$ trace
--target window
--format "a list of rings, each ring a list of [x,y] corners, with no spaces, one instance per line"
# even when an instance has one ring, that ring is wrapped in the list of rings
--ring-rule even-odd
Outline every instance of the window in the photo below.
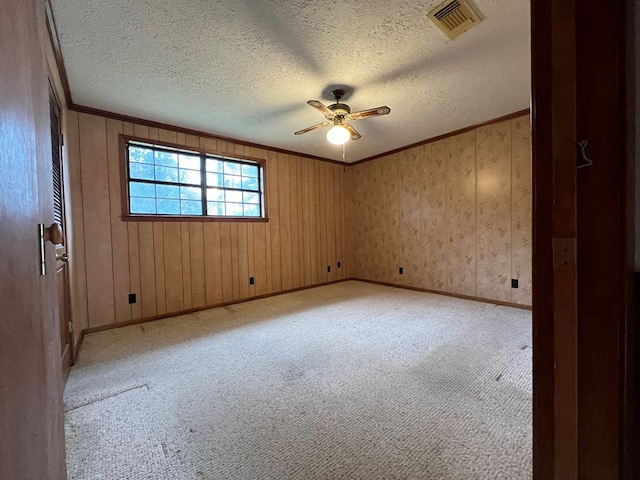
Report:
[[[264,169],[262,162],[216,155],[122,137],[124,142],[127,189],[125,215],[129,217],[189,217],[259,219],[265,218],[264,203]]]

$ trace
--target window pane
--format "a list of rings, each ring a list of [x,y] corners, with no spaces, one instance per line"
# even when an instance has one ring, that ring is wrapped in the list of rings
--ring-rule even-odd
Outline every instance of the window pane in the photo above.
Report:
[[[179,199],[179,191],[180,187],[176,186],[164,185],[156,185],[156,195],[158,198],[175,199]]]
[[[222,161],[208,158],[206,161],[206,171],[213,172],[223,172],[223,163]]]
[[[200,158],[199,156],[180,154],[179,157],[179,167],[181,168],[195,170],[200,171]]]
[[[180,200],[157,199],[157,214],[180,214]]]
[[[128,178],[130,214],[181,215],[193,216],[206,215],[237,217],[259,217],[263,214],[261,204],[263,200],[261,176],[263,167],[258,163],[230,160],[213,156],[205,156],[203,173],[203,155],[196,152],[182,151],[169,147],[138,145],[132,143],[127,145],[129,174]],[[206,200],[206,212],[203,212],[202,200]],[[206,199],[202,198],[206,191]]]
[[[140,163],[153,164],[153,150],[146,148],[130,146],[129,149],[129,158],[130,162],[136,162]]]
[[[153,198],[132,197],[130,200],[130,213],[135,214],[156,214],[156,208],[155,199]]]
[[[257,166],[249,165],[242,165],[242,175],[246,177],[257,177],[258,175],[258,168]]]
[[[155,161],[156,165],[161,165],[174,167],[178,167],[178,154],[174,153],[159,151],[155,151]]]
[[[202,205],[200,201],[182,200],[181,203],[181,214],[186,215],[202,215]]]
[[[240,191],[226,191],[226,193],[225,198],[226,202],[234,202],[241,203],[242,201],[242,192]]]
[[[201,188],[197,187],[180,187],[180,198],[188,200],[201,200]]]
[[[224,173],[232,174],[237,175],[241,175],[241,164],[236,163],[227,161],[225,162],[224,163]]]
[[[218,202],[208,202],[207,205],[207,214],[210,215],[224,215],[224,203]]]
[[[155,166],[155,179],[158,180],[168,182],[179,182],[178,168],[172,168],[159,166]]]
[[[148,165],[139,163],[130,163],[130,178],[137,179],[154,180],[154,168],[152,165]]]
[[[207,173],[206,176],[207,182],[207,186],[224,186],[223,181],[223,176],[222,174],[214,173]]]
[[[156,193],[154,184],[134,182],[130,182],[129,187],[129,191],[131,196],[142,197],[155,197]]]
[[[243,195],[243,202],[246,203],[259,204],[260,202],[260,195],[257,193],[244,192]]]
[[[259,189],[259,185],[258,178],[251,178],[243,177],[242,182],[242,188],[245,189],[258,191]]]
[[[189,170],[184,170],[180,169],[179,174],[180,182],[190,184],[196,185],[200,185],[201,181],[201,176],[199,171]]]
[[[224,190],[217,189],[213,188],[209,188],[207,192],[207,201],[224,201]]]
[[[259,217],[261,214],[260,207],[259,205],[245,204],[244,207],[244,216],[250,216]]]
[[[230,188],[242,188],[242,177],[238,176],[228,175],[224,174],[224,186]]]
[[[243,205],[240,203],[226,203],[226,210],[225,215],[228,216],[243,216]]]

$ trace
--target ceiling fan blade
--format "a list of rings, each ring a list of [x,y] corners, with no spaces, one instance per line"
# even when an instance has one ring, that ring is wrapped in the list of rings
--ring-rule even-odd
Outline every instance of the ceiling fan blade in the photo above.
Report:
[[[320,111],[328,120],[332,120],[335,116],[333,112],[321,102],[317,100],[309,100],[307,103],[314,108]]]
[[[332,122],[323,122],[318,124],[317,124],[299,131],[295,132],[295,135],[300,135],[325,126],[330,124]]]
[[[379,107],[360,111],[352,113],[348,115],[349,119],[353,120],[357,120],[374,117],[376,116],[385,115],[390,113],[390,108],[387,106],[383,106]]]
[[[341,124],[350,132],[351,136],[351,140],[357,140],[361,138],[361,136],[351,125],[344,123],[345,124]]]

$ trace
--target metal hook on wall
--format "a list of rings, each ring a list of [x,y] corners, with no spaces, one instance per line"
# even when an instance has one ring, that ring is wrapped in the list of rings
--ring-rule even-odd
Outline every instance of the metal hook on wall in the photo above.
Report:
[[[586,140],[582,140],[582,141],[577,142],[577,145],[580,150],[580,152],[582,159],[583,163],[579,163],[577,167],[578,169],[590,166],[594,163],[593,162],[590,158],[589,159],[585,151],[586,147],[588,146],[588,142]]]

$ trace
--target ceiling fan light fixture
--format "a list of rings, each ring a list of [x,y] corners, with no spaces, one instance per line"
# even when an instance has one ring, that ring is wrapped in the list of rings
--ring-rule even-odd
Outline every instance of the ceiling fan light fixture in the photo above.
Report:
[[[327,138],[329,142],[335,145],[341,145],[347,142],[350,138],[351,134],[344,126],[340,124],[336,124],[329,130],[327,134]]]

